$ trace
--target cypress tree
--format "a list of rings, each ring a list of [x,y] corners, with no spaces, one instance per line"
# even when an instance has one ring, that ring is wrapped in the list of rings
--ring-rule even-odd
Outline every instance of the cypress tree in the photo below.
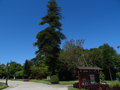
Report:
[[[31,71],[30,70],[30,62],[27,60],[26,59],[24,66],[23,70],[24,68],[23,76],[24,74],[24,79],[28,79],[30,75]]]
[[[41,60],[42,57],[43,61],[44,59],[49,68],[49,72],[50,71],[52,75],[56,74],[56,70],[58,62],[59,52],[60,54],[60,48],[61,40],[65,39],[65,36],[62,32],[61,34],[62,27],[61,29],[62,23],[61,25],[60,20],[62,19],[61,12],[60,14],[61,9],[57,4],[56,0],[51,0],[48,2],[47,9],[48,7],[47,11],[47,15],[42,18],[42,20],[39,25],[49,24],[48,25],[48,27],[47,27],[43,30],[39,32],[38,31],[37,37],[36,35],[37,41],[35,42],[35,46],[39,47],[38,48],[38,51],[36,51],[37,57]]]

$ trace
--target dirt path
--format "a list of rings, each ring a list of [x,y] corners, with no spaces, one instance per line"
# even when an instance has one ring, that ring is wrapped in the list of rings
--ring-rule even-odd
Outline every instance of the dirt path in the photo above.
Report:
[[[10,87],[3,90],[68,90],[67,86],[61,85],[48,85],[39,83],[29,82],[15,81],[10,81],[8,82]],[[0,80],[0,82],[4,82],[6,81]]]

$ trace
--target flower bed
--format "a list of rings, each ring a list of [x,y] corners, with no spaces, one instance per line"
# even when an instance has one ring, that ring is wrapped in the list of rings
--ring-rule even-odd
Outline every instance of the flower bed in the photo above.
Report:
[[[85,85],[81,88],[85,88],[86,90],[120,90],[120,86],[113,86],[111,87],[107,84],[92,84],[85,86]],[[75,88],[79,88],[79,83],[76,83],[72,86]],[[101,88],[102,89],[100,89],[100,88]]]

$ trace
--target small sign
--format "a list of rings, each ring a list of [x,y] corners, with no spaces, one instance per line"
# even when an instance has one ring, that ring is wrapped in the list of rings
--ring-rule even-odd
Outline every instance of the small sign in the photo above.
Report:
[[[91,74],[90,76],[90,80],[91,84],[95,84],[95,78],[94,74]]]

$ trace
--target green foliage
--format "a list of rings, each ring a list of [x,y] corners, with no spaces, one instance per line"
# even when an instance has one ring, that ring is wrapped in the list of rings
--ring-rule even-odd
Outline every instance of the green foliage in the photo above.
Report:
[[[39,73],[36,74],[35,78],[38,79],[43,79],[45,77],[44,73],[39,72]]]
[[[0,81],[0,90],[1,90],[8,87],[5,83],[1,83]]]
[[[113,47],[111,47],[107,44],[105,44],[99,47],[99,48],[101,52],[101,64],[100,62],[102,69],[103,67],[104,72],[106,75],[106,79],[112,80],[114,75],[111,73],[115,73],[114,62],[114,58],[117,54]]]
[[[116,55],[113,59],[114,59],[114,66],[117,72],[120,72],[120,55]]]
[[[0,64],[0,78],[4,78],[6,74],[5,65],[4,64]]]
[[[75,70],[75,68],[78,66],[82,66],[86,64],[84,59],[83,54],[84,50],[82,46],[83,44],[83,40],[75,40],[77,41],[73,40],[68,40],[70,41],[67,41],[64,43],[63,50],[61,50],[59,57],[59,63],[58,67],[59,65],[59,71],[58,69],[59,75],[60,80],[71,80],[75,79],[75,73],[76,75]]]
[[[15,79],[16,77],[16,72],[20,71],[24,68],[18,63],[14,62],[10,62],[8,65],[8,69],[10,77]]]
[[[53,84],[58,84],[59,83],[59,79],[57,75],[53,75],[52,77],[51,75],[50,82]]]
[[[101,59],[101,53],[99,49],[97,48],[93,48],[89,50],[85,50],[84,53],[84,57],[89,67],[90,66],[96,66],[100,67]]]
[[[61,17],[60,10],[60,6],[59,8],[55,0],[51,0],[48,2],[47,9],[48,7],[47,14],[47,15],[42,18],[42,23],[41,21],[40,25],[48,24],[48,27],[38,33],[36,37],[37,39],[36,43],[35,41],[35,46],[39,47],[38,48],[38,51],[36,51],[37,56],[39,59],[40,60],[46,60],[45,64],[46,63],[48,67],[48,68],[51,73],[51,74],[55,74],[56,72],[58,60],[60,49],[61,40],[65,38],[64,34],[61,33],[61,28],[62,30],[61,26],[62,24],[60,22]]]
[[[77,82],[79,81],[60,81],[59,84],[62,85],[72,85],[76,83]]]
[[[111,87],[116,86],[120,86],[120,82],[112,81],[107,81],[107,85],[108,83]]]
[[[41,73],[45,75],[48,75],[48,66],[45,64],[45,60],[37,60],[37,58],[35,58],[31,60],[32,64],[30,68],[31,72],[30,78],[34,79],[34,78],[38,79],[35,77],[37,77],[39,73]]]
[[[103,72],[100,72],[99,79],[100,77],[101,82],[105,82],[105,76]]]
[[[105,44],[99,47],[99,48],[101,51],[102,56],[101,54],[102,58],[102,62],[103,68],[106,68],[107,69],[113,65],[112,60],[113,62],[113,56],[116,55],[116,51],[112,48],[114,47],[111,47],[107,44]]]
[[[117,72],[116,75],[117,78],[120,78],[120,72]]]
[[[30,68],[31,64],[30,61],[26,60],[24,66],[23,71],[24,69],[23,74],[25,79],[29,78],[30,76],[31,71]]]
[[[23,70],[19,71],[18,70],[15,74],[16,78],[21,79],[23,78]]]

